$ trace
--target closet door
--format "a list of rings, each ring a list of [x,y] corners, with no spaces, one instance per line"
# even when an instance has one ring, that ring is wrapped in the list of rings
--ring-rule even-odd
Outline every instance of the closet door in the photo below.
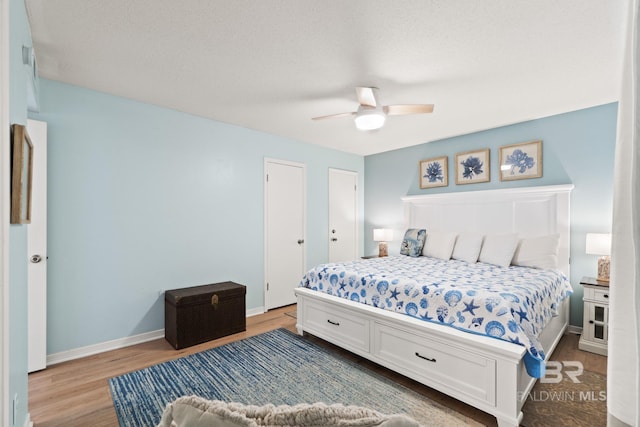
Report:
[[[336,169],[329,169],[329,262],[337,262],[348,261],[356,259],[358,255],[357,241],[357,204],[358,194],[357,190],[358,174],[355,172]]]
[[[306,271],[305,262],[306,257],[305,244],[306,214],[306,168],[303,164],[271,159],[266,159],[265,164],[265,305],[266,310],[292,304],[296,302],[294,291]]]

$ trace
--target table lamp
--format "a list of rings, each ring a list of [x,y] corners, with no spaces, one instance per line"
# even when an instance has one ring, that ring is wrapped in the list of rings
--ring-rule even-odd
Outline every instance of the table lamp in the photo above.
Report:
[[[598,260],[598,274],[597,281],[609,282],[610,278],[610,265],[611,243],[611,234],[588,233],[586,236],[586,253],[593,255],[602,255]]]
[[[388,249],[387,242],[393,238],[391,229],[374,229],[373,232],[374,233],[373,238],[374,241],[379,242],[379,257],[383,257],[388,256]]]

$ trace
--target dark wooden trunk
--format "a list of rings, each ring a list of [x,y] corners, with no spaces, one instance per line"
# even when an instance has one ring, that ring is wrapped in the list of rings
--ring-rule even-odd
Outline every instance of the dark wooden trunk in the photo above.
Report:
[[[246,286],[231,282],[223,282],[214,284],[169,290],[165,292],[165,339],[176,349],[180,349],[246,330],[246,306],[245,302]]]

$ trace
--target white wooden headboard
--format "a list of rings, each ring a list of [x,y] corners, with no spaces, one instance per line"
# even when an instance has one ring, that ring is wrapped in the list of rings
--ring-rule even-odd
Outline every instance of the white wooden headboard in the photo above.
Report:
[[[516,233],[522,237],[533,237],[557,233],[561,236],[558,257],[559,267],[569,278],[570,232],[570,194],[574,185],[562,185],[448,193],[443,193],[403,197],[405,224],[406,228],[423,228],[434,231],[477,232],[484,234]]]

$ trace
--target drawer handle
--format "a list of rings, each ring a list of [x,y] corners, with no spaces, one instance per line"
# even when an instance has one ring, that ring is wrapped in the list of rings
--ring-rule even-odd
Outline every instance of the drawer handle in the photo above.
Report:
[[[216,309],[217,311],[219,300],[219,298],[217,294],[213,294],[211,298],[211,305],[215,311]]]
[[[415,352],[415,355],[420,358],[426,360],[430,362],[436,362],[436,359],[434,358],[429,358],[421,355],[417,352]]]
[[[604,294],[604,296],[603,294],[604,298],[608,298],[609,297],[608,294]]]
[[[327,322],[333,325],[338,326],[341,324],[338,322],[334,322],[328,319]]]

